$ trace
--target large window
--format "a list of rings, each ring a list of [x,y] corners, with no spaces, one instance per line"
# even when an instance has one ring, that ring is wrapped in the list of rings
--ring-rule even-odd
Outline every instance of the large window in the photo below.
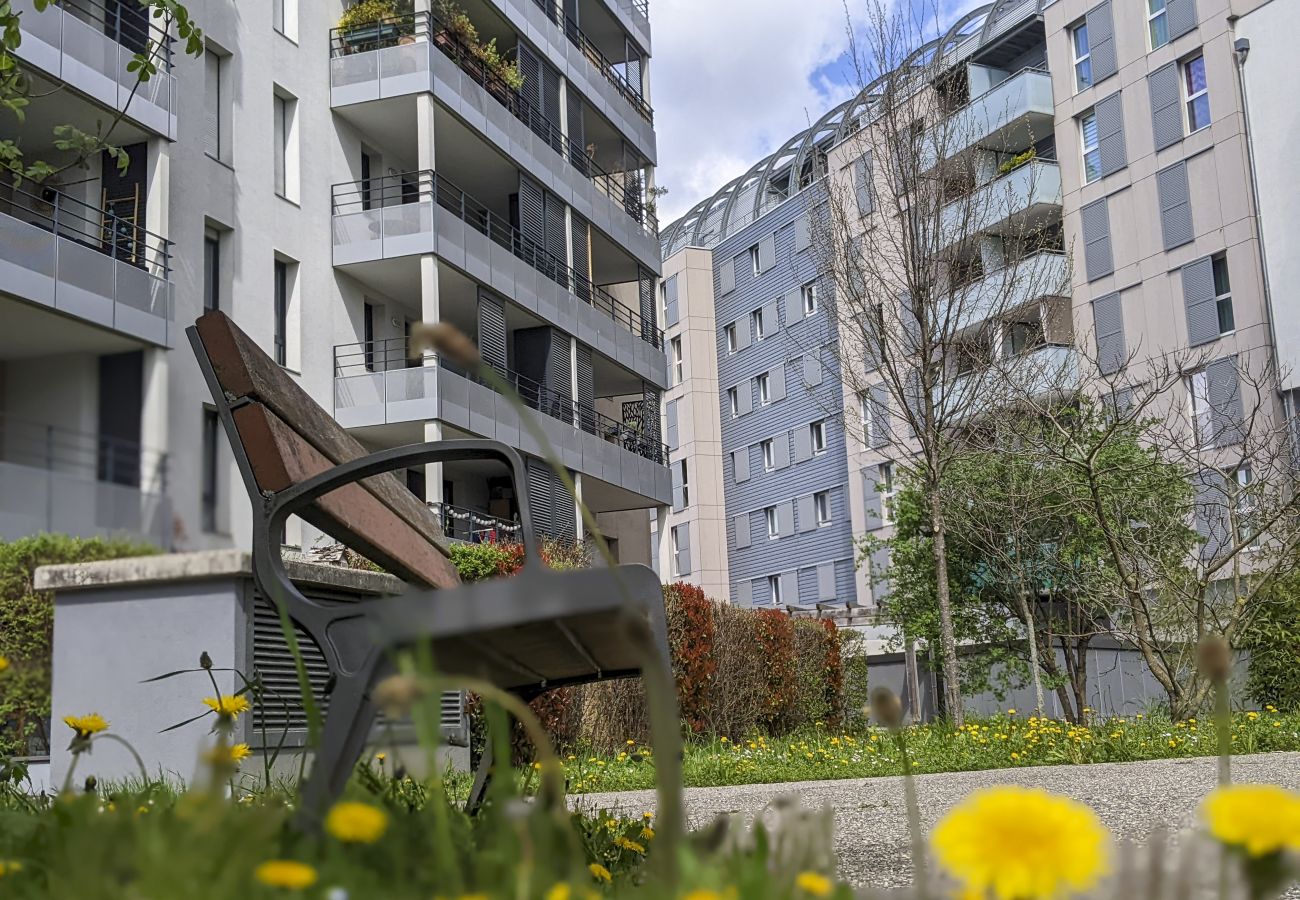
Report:
[[[1224,335],[1235,331],[1235,319],[1232,302],[1228,268],[1225,256],[1221,254],[1212,258],[1212,264],[1216,298],[1216,307],[1220,334]]]
[[[1147,0],[1148,6],[1148,32],[1150,47],[1153,51],[1169,42],[1169,36],[1167,17],[1167,0]]]
[[[215,410],[204,408],[202,421],[201,526],[204,532],[218,532],[218,460],[219,419]]]
[[[1102,171],[1097,123],[1095,111],[1090,110],[1080,118],[1080,126],[1081,132],[1085,182],[1089,183],[1101,177]]]
[[[1194,373],[1187,378],[1187,386],[1190,398],[1192,425],[1195,438],[1198,446],[1205,447],[1213,443],[1212,409],[1209,394],[1209,379],[1207,371],[1203,370]]]
[[[1188,60],[1182,65],[1188,133],[1192,133],[1208,126],[1211,121],[1204,57],[1199,55]]]
[[[1081,23],[1071,30],[1076,84],[1076,92],[1081,91],[1092,85],[1092,73],[1088,32],[1086,23]]]

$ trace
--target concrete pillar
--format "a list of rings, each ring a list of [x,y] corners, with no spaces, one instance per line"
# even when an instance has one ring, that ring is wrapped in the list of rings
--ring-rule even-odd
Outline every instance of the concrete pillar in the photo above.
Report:
[[[421,317],[424,322],[431,323],[440,321],[439,263],[435,256],[427,254],[420,258]],[[432,503],[441,503],[443,499],[443,463],[432,463],[425,466],[425,501]],[[424,441],[439,441],[443,439],[443,425],[440,421],[432,420],[424,424]],[[437,361],[434,355],[426,354],[423,365],[428,366],[437,366]]]
[[[584,523],[580,508],[583,496],[583,477],[581,473],[574,471],[572,475],[574,482],[577,501],[574,506],[575,524],[575,534],[577,542],[581,543],[584,539]]]
[[[436,106],[432,93],[416,94],[417,132],[417,165],[420,170],[436,170],[435,143],[434,139]]]

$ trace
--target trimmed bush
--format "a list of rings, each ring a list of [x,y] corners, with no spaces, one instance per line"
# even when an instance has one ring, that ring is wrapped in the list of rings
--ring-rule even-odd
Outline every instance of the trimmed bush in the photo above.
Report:
[[[701,733],[709,730],[708,716],[713,679],[717,666],[715,657],[713,607],[699,587],[679,582],[664,586],[668,633],[681,716],[692,732]]]

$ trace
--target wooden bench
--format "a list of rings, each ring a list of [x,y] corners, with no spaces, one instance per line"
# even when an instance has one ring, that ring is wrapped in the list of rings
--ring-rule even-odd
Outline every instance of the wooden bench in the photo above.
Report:
[[[323,732],[303,798],[305,818],[315,821],[342,791],[368,739],[376,712],[369,693],[376,681],[393,671],[392,650],[418,642],[430,643],[436,667],[445,674],[479,677],[528,699],[550,687],[638,675],[644,661],[627,629],[646,628],[665,666],[669,657],[659,578],[644,565],[555,573],[543,565],[532,525],[523,459],[513,448],[491,440],[458,440],[415,444],[370,454],[223,313],[209,312],[186,330],[248,491],[253,510],[253,573],[259,589],[319,646],[334,679]],[[515,481],[526,561],[517,576],[461,585],[438,519],[391,472],[412,466],[467,459],[500,461]],[[405,580],[410,588],[400,595],[349,604],[326,604],[306,598],[286,576],[278,539],[290,515],[296,515]],[[483,759],[470,799],[471,807],[480,800],[490,759]]]

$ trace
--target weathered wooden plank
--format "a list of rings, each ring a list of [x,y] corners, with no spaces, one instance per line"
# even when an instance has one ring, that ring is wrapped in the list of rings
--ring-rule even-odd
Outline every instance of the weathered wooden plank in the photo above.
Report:
[[[350,484],[327,494],[301,516],[319,529],[350,546],[393,574],[429,587],[453,587],[460,582],[454,565],[403,517],[386,506],[358,484]],[[277,492],[333,468],[334,464],[261,403],[249,403],[233,411],[234,421],[260,489]]]
[[[217,311],[204,314],[196,322],[197,330],[221,386],[233,398],[248,398],[260,402],[331,462],[338,464],[366,455],[368,451],[311,398],[303,389],[224,313]],[[445,556],[449,555],[449,545],[438,520],[405,486],[393,473],[362,480],[366,489],[402,518]]]

